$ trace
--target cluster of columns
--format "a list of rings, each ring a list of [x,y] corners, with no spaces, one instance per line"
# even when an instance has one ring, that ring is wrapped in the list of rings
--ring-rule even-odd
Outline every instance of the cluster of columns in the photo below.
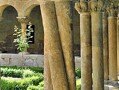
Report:
[[[40,5],[42,17],[44,30],[44,90],[76,90],[75,79],[75,71],[74,66],[73,49],[72,31],[71,9],[71,1],[69,0],[63,1],[65,0],[61,0],[57,1],[48,1],[40,2]]]
[[[115,14],[116,11],[112,3],[108,10],[108,16],[106,11],[102,11],[103,7],[103,0],[92,0],[90,5],[88,0],[80,0],[80,2],[77,2],[75,5],[76,10],[79,12],[80,16],[80,21],[81,43],[81,75],[81,90],[104,90],[104,80],[108,80],[115,81],[117,80],[117,75],[119,71],[119,18],[119,14],[117,19],[116,12]],[[44,63],[44,79],[45,83],[44,88],[46,90],[76,90],[75,83],[75,74],[73,52],[73,47],[72,43],[73,41],[72,36],[71,7],[71,1],[69,0],[65,1],[61,0],[57,1],[46,1],[40,2],[40,5],[43,22],[44,30],[44,54],[45,58]],[[29,18],[25,17],[18,17],[18,20],[21,24],[22,31],[22,35],[25,36],[26,34],[26,27],[29,21]]]
[[[119,26],[117,28],[117,22],[119,22],[119,20],[117,20],[116,13],[116,11],[113,3],[112,3],[108,6],[109,7],[104,9],[104,1],[102,0],[94,0],[90,2],[91,1],[85,0],[80,0],[80,2],[76,2],[75,7],[78,12],[80,15],[80,20],[81,46],[81,90],[104,90],[104,80],[116,81],[118,76],[119,68],[118,64],[117,66],[117,60],[119,63],[119,55],[116,54],[119,54],[119,47],[118,43],[119,43],[117,40],[119,40],[119,36],[118,32]]]
[[[80,0],[82,1],[76,3],[75,6],[76,10],[78,11],[80,15],[80,19],[81,47],[81,59],[81,90],[104,90],[104,80],[116,81],[117,79],[118,74],[119,70],[119,65],[116,64],[119,62],[119,48],[118,44],[119,38],[119,20],[116,15],[115,12],[116,11],[112,3],[107,10],[103,10],[102,12],[103,6],[103,1],[99,0],[99,1],[94,0],[93,2],[92,0],[90,5],[88,0]],[[73,47],[72,42],[73,42],[72,37],[72,31],[71,12],[71,1],[67,0],[68,1],[48,1],[40,2],[40,6],[42,14],[43,23],[44,29],[44,53],[45,57],[44,64],[44,68],[45,90],[75,90],[75,81],[73,55],[72,51]],[[18,17],[18,21],[22,23],[21,24],[23,36],[25,36],[25,34],[26,26],[29,20],[27,17]]]

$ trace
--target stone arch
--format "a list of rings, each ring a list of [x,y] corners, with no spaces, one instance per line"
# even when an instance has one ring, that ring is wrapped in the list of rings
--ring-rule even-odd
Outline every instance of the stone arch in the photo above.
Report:
[[[35,0],[32,2],[26,2],[24,6],[23,5],[24,11],[24,16],[29,16],[34,7],[39,6],[40,9],[40,4]]]
[[[17,14],[18,17],[18,11],[14,5],[6,4],[2,4],[4,5],[0,5],[0,15],[1,17],[3,13],[6,8],[10,6],[14,8],[16,10]]]
[[[44,31],[43,26],[41,13],[40,6],[38,5],[33,8],[29,10],[31,10],[29,14],[30,20],[30,21],[34,26],[34,43],[33,44],[29,44],[28,52],[32,53],[43,54],[45,53],[43,53],[44,51]]]
[[[2,20],[0,22],[0,27],[1,25],[0,30],[0,37],[1,35],[0,39],[1,43],[0,44],[1,45],[0,48],[1,52],[11,53],[15,53],[16,52],[16,48],[13,42],[14,38],[13,36],[14,30],[14,25],[20,26],[19,25],[17,18],[16,18],[18,15],[17,11],[13,6],[9,5],[4,5],[2,11],[1,16],[2,14]]]

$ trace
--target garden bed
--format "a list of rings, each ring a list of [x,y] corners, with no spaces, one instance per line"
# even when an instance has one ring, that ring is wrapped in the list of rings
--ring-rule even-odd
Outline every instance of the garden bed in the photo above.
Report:
[[[44,83],[43,78],[44,80],[43,73],[43,68],[39,67],[25,67],[9,66],[1,66],[1,82],[2,80],[1,90],[44,90]],[[77,82],[76,80],[77,89],[75,90],[80,90],[81,86],[80,81],[81,76],[81,72],[80,69],[78,69],[74,72],[76,72],[76,76]]]

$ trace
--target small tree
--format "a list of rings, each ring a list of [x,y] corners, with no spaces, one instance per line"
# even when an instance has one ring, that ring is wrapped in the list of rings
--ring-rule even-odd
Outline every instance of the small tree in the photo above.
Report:
[[[26,33],[27,31],[25,38],[22,34],[22,29],[19,29],[15,24],[14,29],[14,34],[12,34],[16,37],[13,42],[17,44],[14,46],[17,46],[17,48],[20,52],[24,52],[28,49],[26,48],[29,48],[29,42],[33,42],[29,40],[34,37],[30,34],[34,31],[33,30],[31,27],[32,25],[29,21],[29,24],[27,25],[29,25],[27,30],[26,28]]]

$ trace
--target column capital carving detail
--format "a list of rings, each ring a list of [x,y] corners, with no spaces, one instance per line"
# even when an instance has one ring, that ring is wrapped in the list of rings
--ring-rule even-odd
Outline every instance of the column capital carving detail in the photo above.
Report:
[[[20,23],[24,23],[27,24],[30,20],[30,18],[28,17],[17,17],[17,18]]]
[[[90,11],[93,12],[100,12],[104,10],[104,2],[105,1],[101,0],[96,1],[98,0],[94,0],[90,2]]]
[[[79,14],[83,12],[89,12],[88,3],[89,5],[88,1],[79,1],[75,3],[75,8]]]
[[[103,19],[108,17],[108,14],[106,10],[103,12]]]
[[[108,16],[111,16],[116,17],[117,15],[117,8],[114,4],[114,3],[111,2],[109,6],[107,8]]]

